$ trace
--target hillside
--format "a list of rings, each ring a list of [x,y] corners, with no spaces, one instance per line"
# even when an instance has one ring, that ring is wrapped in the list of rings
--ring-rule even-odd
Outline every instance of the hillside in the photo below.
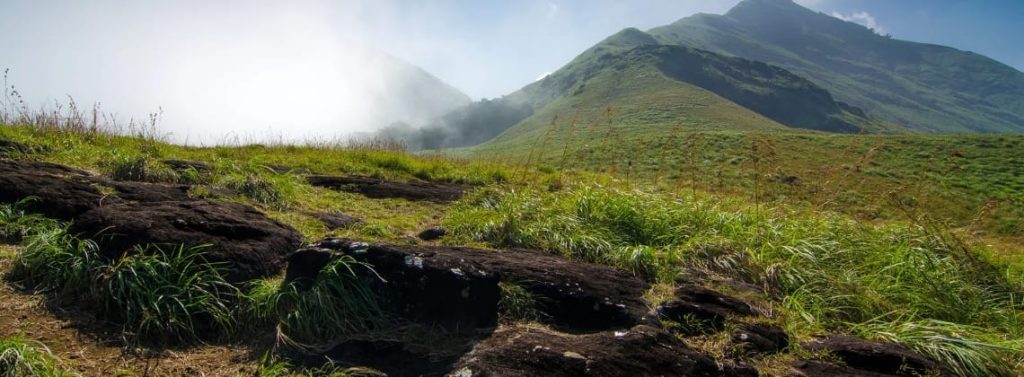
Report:
[[[66,124],[20,122],[0,127],[0,333],[1,366],[30,375],[250,375],[259,377],[326,375],[525,375],[637,376],[838,375],[1019,375],[1024,351],[1019,341],[1022,262],[1008,264],[988,247],[926,220],[873,224],[844,216],[703,190],[683,194],[640,182],[626,183],[603,174],[418,157],[371,146],[295,146],[181,147],[149,137],[126,137]],[[982,146],[1019,152],[1019,141],[986,137],[970,141]],[[988,165],[988,158],[966,148],[964,169]],[[787,132],[788,142],[838,136]],[[733,153],[723,144],[705,149]]]
[[[435,124],[413,131],[412,135],[392,131],[386,135],[412,140],[415,146],[426,145],[428,149],[477,145],[493,138],[496,143],[508,142],[521,135],[544,128],[558,115],[564,123],[572,120],[583,125],[598,123],[604,111],[610,109],[613,123],[641,128],[653,132],[658,129],[667,131],[676,126],[706,129],[754,130],[769,127],[796,128],[844,133],[896,131],[897,127],[868,119],[860,110],[834,100],[828,92],[808,81],[777,67],[740,58],[728,57],[683,46],[660,44],[650,35],[630,27],[607,38],[584,52],[559,70],[505,97],[476,103],[449,114]]]
[[[870,116],[920,132],[1024,132],[1024,73],[984,56],[947,47],[899,40],[880,35],[862,26],[808,10],[788,0],[745,0],[724,15],[699,14],[649,31],[660,43],[678,44],[764,62],[782,67],[823,87],[839,100],[862,109]]]

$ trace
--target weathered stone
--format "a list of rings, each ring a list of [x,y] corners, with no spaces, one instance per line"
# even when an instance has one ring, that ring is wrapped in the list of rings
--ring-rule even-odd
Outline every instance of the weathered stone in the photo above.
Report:
[[[422,240],[427,241],[431,241],[439,239],[446,235],[446,230],[440,227],[431,227],[419,233],[417,237]]]
[[[721,330],[728,318],[733,317],[751,316],[756,314],[749,305],[737,299],[714,290],[693,284],[685,284],[676,289],[673,299],[660,305],[656,310],[660,317],[667,320],[679,322],[684,322],[688,317],[696,319],[704,323],[713,330]]]
[[[813,351],[827,351],[842,360],[848,367],[859,370],[897,376],[910,376],[925,375],[932,373],[948,374],[948,371],[939,364],[925,356],[894,343],[870,341],[850,336],[836,335],[827,335],[800,344],[806,349]]]
[[[472,186],[461,184],[416,181],[406,182],[399,182],[367,177],[351,177],[312,175],[307,177],[308,182],[314,186],[324,187],[342,191],[357,192],[371,198],[403,198],[415,201],[427,201],[439,203],[448,203],[459,199],[466,191],[470,190]]]
[[[605,332],[581,335],[564,334],[537,327],[523,326],[500,327],[491,337],[479,343],[456,364],[449,376],[493,377],[546,376],[552,377],[573,376],[743,376],[750,372],[728,371],[719,368],[712,357],[689,348],[678,339],[664,330],[644,325],[640,325],[622,332]]]
[[[743,324],[738,329],[733,332],[732,337],[733,342],[739,345],[743,352],[751,354],[771,354],[780,352],[786,349],[789,345],[789,338],[783,329],[775,325],[761,324]]]

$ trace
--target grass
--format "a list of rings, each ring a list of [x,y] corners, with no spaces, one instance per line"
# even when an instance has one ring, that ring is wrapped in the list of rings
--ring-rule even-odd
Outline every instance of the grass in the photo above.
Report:
[[[158,340],[170,343],[189,343],[211,338],[219,334],[230,334],[235,324],[234,312],[239,291],[225,281],[217,266],[202,261],[202,249],[181,247],[167,251],[157,248],[140,248],[133,253],[108,266],[102,266],[94,278],[97,291],[93,295],[102,305],[104,315],[124,324],[126,337],[150,340]]]
[[[1012,254],[984,246],[993,234],[1014,239],[1021,215],[1015,198],[1019,192],[1020,138],[999,136],[902,136],[885,138],[792,133],[678,132],[666,139],[659,124],[592,122],[583,114],[551,131],[541,128],[522,144],[524,155],[534,148],[531,166],[511,168],[498,164],[409,155],[392,150],[317,144],[304,146],[266,145],[187,147],[170,145],[153,138],[24,126],[0,126],[0,137],[38,148],[39,152],[16,157],[67,164],[114,177],[113,164],[125,164],[128,178],[138,169],[158,171],[164,159],[193,160],[212,166],[200,179],[160,177],[159,173],[136,174],[139,181],[193,182],[192,196],[250,204],[299,229],[310,242],[331,232],[307,213],[339,211],[364,219],[364,225],[332,233],[368,241],[409,242],[403,237],[440,222],[448,231],[444,244],[534,248],[555,251],[574,259],[617,266],[650,280],[667,292],[681,272],[696,271],[757,285],[772,303],[778,322],[797,339],[825,332],[851,333],[868,338],[895,341],[934,357],[964,375],[1008,375],[1021,372],[1024,359],[1023,275]],[[238,291],[225,285],[214,267],[201,262],[198,249],[141,249],[119,262],[100,259],[93,243],[68,236],[60,224],[26,213],[26,203],[0,206],[0,231],[6,241],[22,243],[13,275],[52,295],[79,298],[116,316],[129,336],[193,342],[277,324],[282,339],[301,347],[377,328],[389,317],[367,288],[368,267],[342,257],[334,261],[308,290],[276,279],[258,280]],[[454,205],[368,199],[359,195],[313,187],[303,180],[305,172],[473,183],[484,186]],[[502,284],[502,320],[535,320],[534,299],[513,284]],[[272,359],[264,367],[265,375],[319,374]],[[593,142],[599,151],[580,142],[552,148],[570,137]],[[986,232],[968,244],[959,239],[979,230]],[[680,150],[668,142],[685,138],[687,147]],[[636,109],[616,109],[608,114],[626,114]]]
[[[56,377],[75,376],[76,374],[63,370],[57,360],[43,344],[34,343],[20,336],[0,339],[0,377]]]
[[[348,256],[341,256],[335,258],[321,270],[311,287],[302,287],[296,283],[271,280],[257,280],[253,282],[246,297],[248,316],[259,322],[277,323],[279,336],[287,343],[304,348],[317,345],[320,341],[331,340],[377,328],[387,320],[385,312],[379,304],[377,298],[363,279],[376,276],[371,267]]]
[[[712,199],[683,200],[672,196],[584,184],[574,189],[555,193],[527,189],[483,191],[450,211],[444,222],[451,235],[500,247],[524,247],[557,251],[572,258],[617,266],[661,282],[669,282],[685,269],[698,269],[762,287],[765,294],[781,303],[789,329],[798,329],[804,336],[820,332],[850,332],[856,330],[870,337],[885,337],[934,355],[954,354],[962,356],[939,358],[962,371],[981,370],[994,375],[1005,375],[1024,359],[1024,345],[1019,340],[1022,333],[1024,281],[978,256],[986,254],[965,245],[950,234],[930,225],[869,226],[840,216],[797,216],[782,210],[760,209],[729,210]],[[883,332],[871,323],[902,323],[914,329],[948,322],[961,342],[937,346],[932,338],[917,336],[912,332]]]
[[[22,240],[23,249],[16,257],[8,279],[20,281],[38,292],[45,292],[82,306],[95,308],[97,315],[123,325],[123,334],[130,342],[145,341],[152,343],[190,343],[230,333],[234,323],[235,303],[239,294],[236,288],[227,283],[216,266],[202,261],[202,249],[181,247],[171,250],[138,247],[128,256],[112,262],[101,256],[95,243],[89,240],[82,240],[67,233],[66,227],[55,222],[49,222],[46,229],[34,229],[32,235]],[[9,210],[12,205],[0,207],[0,211]]]
[[[951,136],[919,135],[832,135],[813,133],[780,132],[766,133],[704,130],[698,121],[684,119],[675,123],[615,126],[624,134],[616,137],[617,156],[627,156],[629,166],[628,181],[638,187],[655,188],[680,195],[700,191],[724,197],[747,197],[750,201],[768,205],[807,209],[808,213],[837,212],[868,222],[880,223],[905,221],[924,216],[944,222],[965,232],[978,233],[1011,263],[1024,262],[1015,252],[1024,238],[1024,203],[1020,199],[1024,190],[1024,137],[1008,135],[965,135]],[[555,164],[568,159],[571,167],[593,172],[607,172],[612,164],[608,153],[595,144],[601,137],[576,131],[572,140],[554,136],[553,146],[564,142],[567,146],[532,158],[542,164]],[[482,145],[467,153],[472,156],[523,161],[528,157],[526,150],[535,139],[527,136],[518,137],[508,134],[509,138]],[[674,135],[682,132],[700,140],[697,150]],[[622,181],[628,174],[621,171],[615,176]],[[751,149],[758,144],[757,154]],[[561,155],[570,150],[568,158]]]

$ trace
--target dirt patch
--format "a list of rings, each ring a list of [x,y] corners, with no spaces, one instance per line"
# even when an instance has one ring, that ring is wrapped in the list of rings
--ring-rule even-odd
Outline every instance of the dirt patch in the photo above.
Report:
[[[95,319],[92,314],[80,311],[72,307],[64,308],[57,315],[49,309],[46,299],[41,295],[34,295],[23,292],[5,282],[0,282],[0,337],[23,336],[29,340],[44,343],[60,361],[62,366],[75,371],[84,376],[200,376],[234,376],[252,374],[258,363],[258,356],[249,347],[240,345],[203,345],[185,349],[133,354],[125,353],[116,327],[110,327]],[[10,267],[10,259],[0,256],[0,271],[7,272]]]
[[[222,262],[230,281],[235,282],[274,275],[283,268],[283,258],[301,244],[301,235],[290,226],[269,218],[254,208],[238,204],[195,199],[188,197],[189,186],[114,181],[91,175],[87,172],[54,164],[0,160],[0,202],[14,202],[30,196],[36,198],[27,209],[61,220],[73,221],[72,231],[97,240],[107,257],[118,258],[135,245],[147,244],[186,245],[210,245],[204,251],[209,262]]]
[[[712,357],[689,348],[681,341],[662,329],[641,325],[622,331],[580,335],[564,334],[537,327],[513,326],[500,328],[488,339],[477,344],[473,351],[463,357],[455,366],[453,375],[471,377],[500,376],[504,377],[529,376],[709,376],[735,375],[729,371],[720,369]]]
[[[460,184],[417,181],[405,182],[399,182],[367,177],[355,177],[312,175],[307,177],[307,181],[313,186],[324,187],[342,191],[356,192],[371,198],[402,198],[415,201],[428,201],[438,203],[450,203],[462,197],[464,193],[470,190],[473,186]]]

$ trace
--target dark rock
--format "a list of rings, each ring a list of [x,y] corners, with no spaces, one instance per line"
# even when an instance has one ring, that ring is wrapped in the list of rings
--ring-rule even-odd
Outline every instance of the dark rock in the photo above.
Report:
[[[235,203],[200,201],[167,202],[153,202],[115,203],[96,208],[80,215],[72,224],[71,231],[93,238],[99,243],[104,255],[112,259],[117,259],[134,246],[149,244],[172,247],[182,244],[189,246],[210,245],[201,251],[208,262],[223,264],[227,281],[236,282],[274,275],[280,271],[284,264],[284,258],[300,245],[301,237],[293,228],[267,217],[253,208]]]
[[[363,252],[352,252],[358,250],[350,240],[330,238],[313,245],[319,248],[344,251],[369,264],[382,279],[370,279],[399,312],[410,319],[468,331],[496,326],[500,293],[499,282],[515,283],[533,295],[546,323],[565,331],[579,332],[631,327],[642,321],[647,310],[647,304],[641,297],[648,286],[646,282],[620,270],[611,267],[570,261],[563,257],[536,251],[499,251],[452,247],[434,247],[403,245],[371,245]]]
[[[894,343],[870,341],[854,337],[838,335],[821,336],[801,344],[806,349],[812,351],[827,351],[840,359],[850,368],[889,375],[908,376],[925,375],[929,373],[938,372],[944,374],[949,374],[941,365],[921,354]]]
[[[742,363],[728,361],[724,361],[722,364],[722,376],[739,377],[759,377],[760,375],[757,369],[750,365]]]
[[[309,247],[297,250],[286,258],[287,264],[285,279],[284,284],[295,283],[300,289],[304,290],[309,289],[316,280],[321,270],[330,263],[335,254],[332,250],[321,248]]]
[[[411,349],[407,343],[397,340],[383,339],[365,340],[357,339],[343,342],[333,347],[322,356],[327,359],[343,366],[363,367],[369,366],[384,373],[390,377],[400,377],[443,376],[457,359],[459,355],[444,355],[440,357]]]
[[[208,172],[213,170],[212,166],[206,163],[195,161],[185,160],[168,159],[160,161],[163,163],[173,169],[179,171],[194,170],[201,173]]]
[[[794,376],[813,377],[892,377],[892,374],[885,374],[855,369],[846,366],[818,361],[798,360],[793,363]]]
[[[772,354],[780,352],[786,349],[789,345],[789,338],[782,328],[775,325],[763,324],[744,324],[732,333],[732,341],[740,346],[744,352],[754,354]]]
[[[11,156],[21,154],[29,154],[34,152],[34,148],[22,143],[4,139],[0,139],[0,156]]]
[[[293,228],[269,218],[253,208],[239,204],[192,199],[188,195],[188,186],[113,181],[91,175],[85,171],[47,163],[0,160],[0,202],[14,202],[30,196],[36,198],[26,209],[60,220],[74,221],[71,230],[87,237],[95,237],[107,257],[118,258],[135,245],[149,244],[166,245],[211,245],[203,251],[208,262],[223,262],[228,278],[234,282],[277,274],[283,266],[284,257],[300,246],[301,236]]]
[[[324,187],[342,191],[356,192],[371,198],[403,198],[415,201],[429,201],[439,203],[448,203],[459,199],[467,191],[473,186],[458,184],[415,181],[409,182],[399,182],[367,177],[348,177],[313,175],[306,178],[312,186]]]
[[[432,227],[425,230],[418,234],[418,238],[425,241],[431,241],[439,239],[446,235],[446,230],[440,227]]]
[[[582,335],[563,334],[535,327],[517,326],[500,328],[490,338],[480,342],[456,364],[449,376],[468,377],[484,377],[495,376],[508,377],[545,376],[549,377],[590,376],[715,376],[731,375],[719,368],[711,357],[689,348],[677,338],[663,330],[642,325],[620,332],[606,332]]]
[[[656,310],[660,317],[666,320],[678,322],[685,322],[688,317],[699,320],[708,327],[715,330],[721,330],[728,318],[739,316],[750,316],[756,314],[749,305],[737,299],[714,290],[693,284],[685,284],[675,290],[674,299],[660,305]]]
[[[316,218],[326,225],[329,230],[334,230],[351,227],[362,222],[362,220],[356,217],[340,212],[307,212],[307,215]]]

